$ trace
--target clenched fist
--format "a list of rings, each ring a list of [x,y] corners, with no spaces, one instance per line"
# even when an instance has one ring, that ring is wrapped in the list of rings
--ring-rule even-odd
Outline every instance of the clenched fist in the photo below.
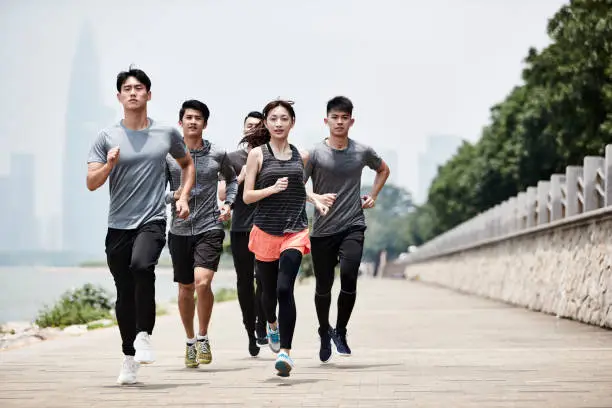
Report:
[[[110,149],[107,154],[107,164],[112,168],[115,166],[119,159],[120,152],[120,148],[119,147],[115,147],[111,149]]]

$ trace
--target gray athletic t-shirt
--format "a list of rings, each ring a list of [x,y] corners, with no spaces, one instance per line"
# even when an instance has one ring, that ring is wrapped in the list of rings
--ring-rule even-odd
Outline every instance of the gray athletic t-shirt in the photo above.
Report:
[[[175,235],[188,236],[198,235],[213,229],[223,229],[223,223],[219,220],[220,212],[217,199],[217,190],[219,175],[226,181],[226,201],[230,204],[234,203],[237,189],[236,175],[225,150],[211,143],[207,140],[203,140],[203,149],[190,151],[196,171],[196,182],[190,193],[189,205],[190,215],[186,220],[176,217],[176,204],[174,198],[174,192],[180,187],[181,179],[181,169],[173,158],[167,155],[166,161],[168,181],[170,185],[170,190],[166,195],[166,202],[171,204],[172,212],[170,232]]]
[[[166,219],[166,207],[164,198],[166,182],[166,155],[170,154],[175,158],[182,158],[189,153],[179,131],[170,126],[161,125],[149,118],[150,127],[136,131],[125,128],[121,122],[101,131],[91,147],[88,162],[106,163],[108,150],[119,146],[119,159],[109,176],[110,197],[108,223],[109,228],[122,229],[135,229],[148,222]]]
[[[382,160],[372,148],[349,139],[347,148],[342,150],[333,149],[327,145],[325,140],[317,144],[310,152],[310,157],[305,168],[305,180],[312,177],[313,192],[317,194],[336,193],[336,200],[326,215],[322,216],[315,210],[314,220],[310,236],[317,237],[332,235],[356,226],[365,226],[365,221],[360,194],[362,170],[366,166],[376,170],[380,167]]]

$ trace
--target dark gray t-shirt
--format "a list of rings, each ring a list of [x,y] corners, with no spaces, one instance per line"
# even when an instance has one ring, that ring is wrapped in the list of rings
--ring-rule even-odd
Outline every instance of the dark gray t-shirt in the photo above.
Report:
[[[166,177],[166,163],[165,158],[169,154],[175,158],[183,158],[188,152],[186,146],[178,130],[170,126],[161,125],[149,118],[150,127],[136,131],[125,128],[121,122],[101,131],[91,147],[88,162],[106,163],[108,151],[115,147],[120,147],[119,160],[111,171],[109,177],[110,198],[108,220],[108,228],[125,229],[135,229],[148,222],[166,219],[165,191]]]
[[[317,237],[332,235],[356,226],[365,226],[365,221],[360,194],[362,170],[366,165],[375,171],[380,167],[382,160],[372,148],[350,139],[347,148],[343,150],[336,150],[328,146],[325,140],[317,144],[310,152],[310,156],[305,168],[305,180],[312,177],[313,192],[317,194],[336,193],[336,200],[326,216],[321,216],[316,210],[310,236]]]
[[[181,168],[171,156],[166,157],[167,174],[170,190],[166,195],[166,202],[171,203],[172,211],[172,216],[170,232],[175,235],[190,236],[199,234],[214,229],[223,229],[223,224],[219,219],[220,212],[218,207],[217,192],[219,176],[226,181],[226,202],[232,204],[236,196],[237,184],[235,172],[229,161],[225,150],[204,139],[202,149],[190,151],[196,171],[196,182],[190,194],[189,204],[190,214],[186,220],[176,217],[176,208],[174,198],[174,192],[179,188],[181,181]]]
[[[253,216],[256,208],[256,204],[246,205],[243,200],[244,182],[239,184],[237,194],[234,203],[231,226],[231,231],[240,232],[250,231],[253,224]],[[239,149],[239,150],[229,153],[228,158],[236,174],[239,175],[243,166],[246,165],[248,154],[245,149]]]

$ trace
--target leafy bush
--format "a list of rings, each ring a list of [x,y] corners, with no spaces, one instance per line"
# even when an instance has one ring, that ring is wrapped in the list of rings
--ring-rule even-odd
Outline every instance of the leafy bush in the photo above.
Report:
[[[86,284],[83,287],[73,290],[66,291],[53,307],[46,306],[40,311],[36,320],[36,324],[41,328],[50,327],[57,327],[62,328],[76,324],[83,324],[97,320],[104,319],[108,319],[112,317],[110,312],[113,306],[110,295],[103,287]]]

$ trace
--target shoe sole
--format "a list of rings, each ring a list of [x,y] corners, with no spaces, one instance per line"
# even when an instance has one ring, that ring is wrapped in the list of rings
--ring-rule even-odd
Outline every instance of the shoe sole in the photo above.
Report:
[[[331,362],[332,356],[331,356],[326,360],[324,360],[320,359],[321,363],[328,363],[330,360]]]
[[[352,354],[349,353],[349,354],[339,352],[336,347],[334,347],[333,352],[335,354],[340,357],[351,357]]]
[[[275,368],[277,371],[277,376],[284,377],[289,377],[292,369],[291,365],[284,361],[277,361],[275,364]]]
[[[200,364],[207,365],[211,363],[212,362],[212,358],[209,360],[198,360],[199,365]]]
[[[272,343],[269,343],[269,347],[272,352],[275,353],[279,353],[280,351],[280,343],[278,343],[278,347],[275,349],[272,345]]]
[[[137,382],[135,379],[133,382],[129,381],[122,381],[118,380],[117,379],[116,384],[121,385],[133,385],[137,383]]]
[[[193,363],[191,364],[185,364],[185,367],[188,368],[197,368],[199,365],[199,363]]]
[[[149,365],[154,363],[155,362],[154,358],[153,360],[139,360],[135,358],[134,361],[137,362],[142,365]]]
[[[139,353],[137,350],[134,357],[134,361],[139,363],[142,364],[151,364],[155,362],[155,358],[149,353],[145,352]]]

